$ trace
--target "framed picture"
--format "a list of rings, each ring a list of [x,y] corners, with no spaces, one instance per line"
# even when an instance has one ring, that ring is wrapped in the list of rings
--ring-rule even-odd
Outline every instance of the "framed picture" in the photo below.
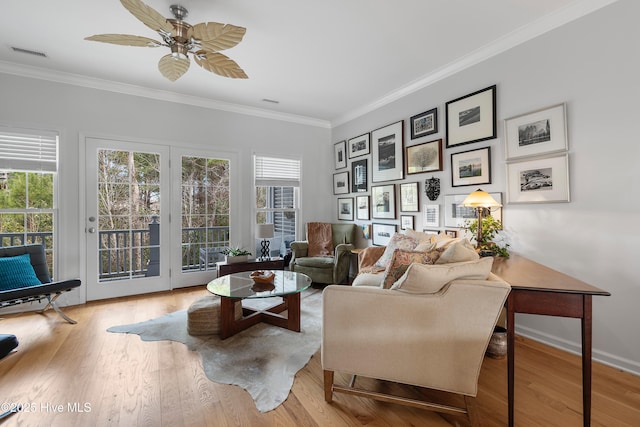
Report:
[[[410,117],[411,139],[421,138],[420,137],[436,133],[438,133],[437,107],[430,110]]]
[[[404,137],[404,120],[397,122],[376,130],[371,133],[372,147],[372,182],[381,182],[402,179],[404,178],[404,166],[403,162],[404,146],[403,135]]]
[[[489,87],[459,98],[446,103],[446,120],[447,148],[470,143],[496,138],[496,84]]]
[[[371,190],[372,196],[372,218],[379,219],[396,219],[395,198],[395,187],[394,183],[389,185],[377,186],[372,186]]]
[[[564,103],[530,113],[510,118],[505,120],[505,142],[506,158],[509,160],[513,159],[565,151],[568,149],[568,144],[566,120],[566,108]]]
[[[400,196],[401,206],[400,210],[406,212],[419,212],[419,207],[418,182],[413,183],[404,183],[400,184]]]
[[[348,173],[347,171],[341,172],[333,174],[333,193],[337,195],[338,194],[345,194],[349,193],[349,178]]]
[[[424,205],[423,209],[424,213],[423,225],[429,227],[440,227],[440,205],[434,204],[436,205]]]
[[[491,183],[491,179],[490,146],[484,148],[451,154],[451,163],[452,185],[453,187],[470,185],[487,184]]]
[[[423,233],[436,236],[437,235],[441,232],[440,231],[436,229],[423,229],[422,231]]]
[[[367,133],[348,140],[348,157],[353,158],[368,154],[370,153],[370,135],[371,134]]]
[[[442,139],[436,140],[415,145],[406,148],[406,155],[407,173],[408,175],[427,172],[440,171],[443,169],[442,153]]]
[[[462,202],[467,198],[468,194],[463,194],[459,195],[445,195],[445,226],[459,228],[464,227],[465,221],[471,219],[477,219],[477,212],[475,208],[473,208],[462,206]],[[502,221],[502,209],[498,208],[486,213],[499,220]],[[498,192],[496,193],[489,193],[496,201],[502,204],[502,193]]]
[[[372,241],[373,245],[382,246],[386,246],[389,242],[397,230],[397,225],[391,224],[380,224],[372,223]]]
[[[344,140],[334,144],[334,151],[335,169],[339,169],[344,168],[347,166],[346,154],[345,149],[346,151],[346,142]]]
[[[369,220],[370,218],[369,200],[369,196],[356,196],[356,218],[360,220]]]
[[[351,191],[355,193],[360,192],[364,192],[368,191],[368,186],[367,175],[368,177],[367,164],[368,162],[366,158],[365,159],[357,160],[351,162],[351,168],[352,186]]]
[[[555,156],[507,163],[507,203],[533,203],[570,202],[569,179],[569,166],[568,153]]]
[[[404,230],[409,229],[413,230],[414,228],[414,216],[412,215],[401,215],[401,229]]]
[[[338,219],[341,220],[353,221],[354,216],[353,213],[353,198],[337,198],[338,208]]]
[[[456,238],[458,234],[458,231],[456,230],[449,229],[445,229],[445,234],[453,238]]]

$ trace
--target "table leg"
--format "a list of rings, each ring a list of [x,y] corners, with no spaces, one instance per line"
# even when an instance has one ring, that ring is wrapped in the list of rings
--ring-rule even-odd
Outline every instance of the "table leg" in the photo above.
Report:
[[[592,295],[583,295],[583,315],[581,320],[582,326],[582,362],[583,396],[583,423],[584,427],[589,427],[591,419],[591,398],[592,376]]]
[[[301,312],[300,305],[300,293],[295,293],[287,296],[287,308],[288,312],[287,314],[288,318],[288,322],[287,329],[298,332],[300,332],[300,316]]]
[[[515,312],[514,307],[513,294],[510,294],[507,300],[507,348],[508,370],[508,427],[514,427],[514,390],[515,356]]]
[[[235,333],[235,299],[225,297],[221,297],[220,300],[221,307],[220,308],[221,321],[220,334],[221,339],[225,339],[231,336]]]

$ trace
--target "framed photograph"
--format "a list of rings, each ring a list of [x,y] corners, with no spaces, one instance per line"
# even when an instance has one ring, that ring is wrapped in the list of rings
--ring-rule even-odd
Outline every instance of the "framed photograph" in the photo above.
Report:
[[[419,207],[418,182],[413,183],[404,183],[400,184],[400,197],[401,205],[400,210],[406,212],[419,212]]]
[[[446,120],[447,148],[496,138],[496,84],[489,87],[459,98],[446,103]]]
[[[491,183],[491,179],[490,146],[484,148],[451,154],[451,163],[452,185],[453,187],[470,185],[487,184]]]
[[[372,204],[372,218],[379,219],[396,219],[395,198],[395,184],[389,184],[391,185],[372,186],[371,190]]]
[[[430,110],[410,117],[411,139],[421,138],[420,137],[436,133],[438,133],[437,107]]]
[[[349,180],[348,171],[342,172],[333,174],[333,192],[335,195],[340,194],[349,194]]]
[[[477,212],[475,208],[466,207],[462,206],[462,202],[467,198],[468,194],[461,194],[459,195],[445,195],[445,226],[450,227],[459,228],[463,227],[466,220],[477,218]],[[502,221],[502,209],[498,208],[485,213],[490,215],[499,220]],[[495,200],[502,204],[502,193],[498,192],[496,193],[489,193]]]
[[[453,238],[457,238],[458,232],[457,230],[447,229],[444,230],[445,234]]]
[[[404,148],[404,120],[397,122],[376,130],[371,133],[372,147],[372,182],[380,182],[403,179],[404,177],[404,166],[403,162]]]
[[[401,229],[404,230],[409,229],[414,230],[414,216],[412,215],[401,215]]]
[[[391,224],[380,224],[372,223],[372,241],[373,245],[382,246],[386,246],[389,242],[397,230],[397,225]]]
[[[565,151],[568,149],[568,144],[566,120],[566,108],[564,103],[530,113],[510,118],[505,120],[505,149],[507,160]]]
[[[337,198],[338,208],[338,219],[341,220],[353,221],[354,217],[353,212],[353,207],[354,209],[353,202],[354,202],[353,198]]]
[[[347,167],[346,152],[346,142],[344,140],[334,144],[334,151],[335,169],[339,169]]]
[[[437,236],[440,232],[439,230],[435,229],[423,229],[422,232],[426,234]]]
[[[423,209],[424,213],[423,225],[429,227],[440,227],[440,205],[436,204],[434,205],[424,205]]]
[[[569,166],[568,153],[555,156],[507,163],[507,203],[537,203],[570,202],[569,175]]]
[[[406,148],[406,155],[407,173],[408,175],[427,172],[440,171],[443,169],[442,153],[442,139],[436,140],[415,145]]]
[[[350,159],[353,158],[368,154],[370,153],[370,135],[371,134],[367,133],[348,140],[348,156]]]
[[[368,162],[366,158],[365,159],[357,160],[351,162],[351,168],[352,186],[351,191],[355,193],[360,192],[364,192],[368,191],[368,173],[367,168]]]
[[[370,218],[369,200],[369,196],[356,196],[356,218],[359,220],[369,220]]]

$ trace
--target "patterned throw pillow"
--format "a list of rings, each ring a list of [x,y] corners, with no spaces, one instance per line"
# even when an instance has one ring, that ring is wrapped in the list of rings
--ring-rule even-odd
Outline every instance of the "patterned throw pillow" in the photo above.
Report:
[[[42,284],[36,275],[30,261],[30,256],[28,253],[23,255],[8,257],[0,257],[0,290],[2,291],[22,288],[32,286],[36,286]]]
[[[434,264],[440,256],[441,251],[435,250],[428,252],[405,251],[398,249],[396,249],[388,266],[385,271],[382,286],[384,289],[388,289],[400,278],[401,278],[411,264],[415,263],[422,264]]]
[[[400,233],[395,233],[390,240],[382,256],[376,261],[375,266],[385,269],[387,268],[395,250],[398,249],[409,251],[413,250],[418,244],[419,242],[412,237],[406,236]]]

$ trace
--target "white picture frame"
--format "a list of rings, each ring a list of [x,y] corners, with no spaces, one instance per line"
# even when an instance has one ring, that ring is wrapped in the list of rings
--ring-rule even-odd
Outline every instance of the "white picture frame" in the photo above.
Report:
[[[380,182],[404,179],[404,119],[371,132],[372,160],[371,171],[372,169],[372,182]]]
[[[546,155],[568,150],[568,140],[566,120],[566,105],[563,103],[525,114],[509,118],[504,120],[505,140],[505,152],[507,160],[519,159],[527,157]]]
[[[424,214],[423,221],[423,226],[428,227],[440,227],[440,205],[438,204],[423,205]]]
[[[547,203],[570,202],[569,171],[569,155],[565,153],[560,155],[529,159],[507,163],[507,200],[508,204],[527,203]]]

